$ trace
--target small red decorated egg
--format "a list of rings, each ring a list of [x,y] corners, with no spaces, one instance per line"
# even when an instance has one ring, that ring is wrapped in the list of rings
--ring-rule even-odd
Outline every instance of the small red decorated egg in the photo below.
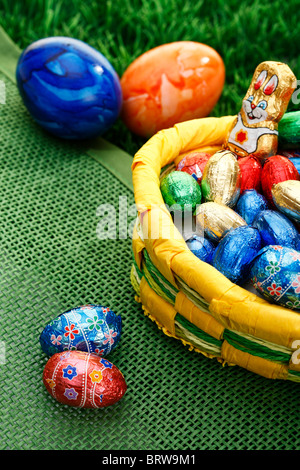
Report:
[[[124,377],[117,367],[109,361],[94,354],[81,351],[66,351],[57,353],[50,357],[44,368],[43,377],[43,382],[48,392],[60,403],[75,407],[86,408],[103,408],[114,404],[120,400],[126,391],[127,387]]]
[[[161,45],[146,52],[133,61],[125,71],[121,79],[121,84],[123,95],[123,106],[121,116],[127,127],[133,132],[144,137],[149,137],[162,129],[171,127],[176,123],[206,116],[212,111],[220,96],[225,82],[225,67],[221,56],[211,47],[201,43],[190,41],[179,41]]]
[[[261,184],[262,190],[264,195],[268,201],[271,207],[275,208],[272,196],[272,189],[273,185],[284,181],[291,180],[299,180],[299,174],[295,166],[287,157],[279,155],[275,155],[267,159],[264,164],[261,175]]]
[[[185,172],[193,176],[200,185],[205,166],[211,156],[209,153],[203,152],[191,152],[184,157],[177,165],[176,170]]]
[[[247,156],[238,158],[238,162],[241,172],[241,183],[240,194],[247,190],[251,190],[254,189],[259,192],[261,185],[261,178],[262,166],[260,160],[256,157],[252,155]]]

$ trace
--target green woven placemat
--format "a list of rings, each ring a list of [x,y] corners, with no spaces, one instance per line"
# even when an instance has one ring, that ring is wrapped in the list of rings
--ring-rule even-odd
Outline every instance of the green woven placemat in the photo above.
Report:
[[[118,214],[119,196],[127,196],[128,205],[133,204],[130,176],[130,156],[101,139],[89,145],[62,141],[48,135],[33,122],[23,105],[14,82],[14,70],[19,51],[4,34],[0,32],[0,79],[6,84],[6,104],[0,106],[0,190],[1,200],[0,223],[1,244],[0,259],[0,339],[5,348],[5,363],[0,366],[0,448],[28,450],[115,450],[300,449],[299,414],[299,385],[289,382],[268,380],[237,367],[226,367],[195,352],[191,352],[180,342],[166,336],[142,312],[140,305],[135,302],[130,280],[131,258],[131,238],[98,240],[96,232],[100,218],[96,209],[103,203],[114,205]],[[101,410],[76,409],[60,405],[46,391],[42,382],[42,372],[47,359],[41,351],[38,340],[40,333],[47,322],[63,311],[87,303],[103,303],[122,315],[123,331],[120,346],[108,357],[123,373],[128,385],[128,392],[115,406]]]

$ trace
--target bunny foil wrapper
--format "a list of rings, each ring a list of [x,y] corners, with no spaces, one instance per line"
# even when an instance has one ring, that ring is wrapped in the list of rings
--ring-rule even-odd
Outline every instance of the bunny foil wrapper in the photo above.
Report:
[[[238,157],[253,155],[262,160],[277,153],[278,139],[278,124],[285,112],[294,90],[297,84],[296,77],[288,66],[284,63],[269,61],[265,61],[258,65],[254,73],[251,83],[243,100],[242,106],[224,144],[224,148],[228,149],[235,153]]]

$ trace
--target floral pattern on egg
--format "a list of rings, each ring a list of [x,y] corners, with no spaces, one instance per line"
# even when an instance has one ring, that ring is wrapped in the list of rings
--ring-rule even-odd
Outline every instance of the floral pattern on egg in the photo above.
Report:
[[[79,350],[97,354],[100,356],[105,356],[111,352],[117,345],[120,339],[122,326],[121,316],[116,314],[108,308],[98,305],[87,305],[72,309],[63,313],[57,317],[46,326],[40,336],[40,343],[43,351],[49,356],[65,350]]]
[[[269,245],[261,250],[254,261],[251,270],[251,281],[257,291],[267,300],[287,308],[298,310],[300,309],[300,252],[288,247],[277,245]]]
[[[83,351],[66,351],[51,355],[44,368],[43,375],[43,382],[50,395],[60,403],[70,406],[82,408],[101,408],[113,405],[122,398],[127,389],[127,386],[123,375],[119,369],[112,363],[105,359]]]

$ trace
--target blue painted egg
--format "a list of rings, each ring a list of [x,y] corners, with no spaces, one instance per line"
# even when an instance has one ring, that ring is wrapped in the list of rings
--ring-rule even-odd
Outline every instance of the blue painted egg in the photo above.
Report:
[[[215,247],[213,243],[209,240],[203,237],[197,235],[193,235],[190,239],[186,241],[186,243],[188,247],[194,255],[204,262],[211,263],[215,249]]]
[[[109,129],[115,122],[119,115],[122,104],[122,92],[119,77],[110,63],[101,53],[87,44],[79,40],[66,37],[51,37],[36,41],[27,47],[22,53],[17,64],[16,75],[18,88],[24,103],[34,120],[45,129],[56,136],[68,139],[85,139],[100,135]]]
[[[270,301],[287,308],[300,310],[300,252],[288,247],[284,247],[279,245],[271,245],[264,248],[259,252],[252,265],[251,270],[251,281],[257,291]]]
[[[250,189],[243,192],[239,199],[235,208],[236,212],[246,221],[248,225],[252,225],[255,219],[261,211],[268,209],[268,205],[267,201],[264,196],[259,193],[254,189]]]
[[[49,356],[65,350],[78,350],[97,354],[100,356],[107,356],[117,345],[120,339],[122,326],[121,316],[116,314],[108,308],[98,305],[84,305],[62,313],[46,326],[40,336],[40,342],[43,352]]]
[[[228,278],[228,279],[237,284],[242,284],[249,278],[250,274],[251,263],[262,247],[260,234],[257,229],[249,226],[241,226],[229,231],[220,241],[215,252],[212,263],[214,267]]]
[[[273,210],[266,210],[261,212],[255,220],[253,224],[259,231],[264,245],[278,245],[287,246],[292,248],[296,248],[297,243],[299,235],[297,230],[293,223],[288,219],[285,215]]]

